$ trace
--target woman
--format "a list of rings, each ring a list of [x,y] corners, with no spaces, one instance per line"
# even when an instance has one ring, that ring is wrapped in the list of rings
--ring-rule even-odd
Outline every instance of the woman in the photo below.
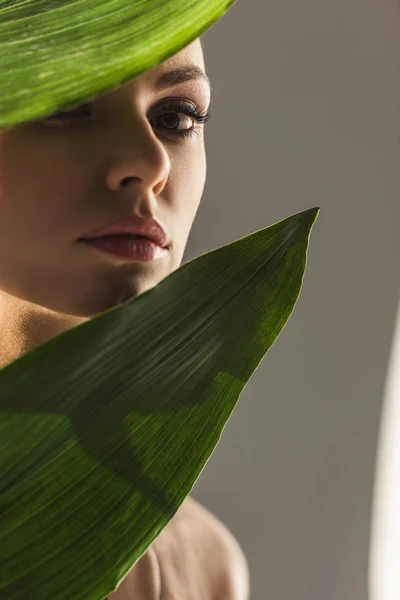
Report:
[[[204,73],[204,58],[200,38],[160,65],[91,103],[1,132],[0,308],[3,319],[0,367],[5,366],[49,339],[94,317],[99,313],[155,286],[180,266],[189,234],[202,196],[206,177],[204,123],[208,118],[211,91],[207,78],[198,75],[200,68]],[[193,498],[188,497],[173,518],[112,594],[108,600],[249,600],[249,577],[246,559],[237,541],[221,522]],[[163,253],[146,261],[118,256],[85,240],[89,231],[120,218],[133,216],[147,221],[154,218],[164,231],[167,245]],[[155,85],[161,76],[189,65],[197,68],[197,79],[186,70],[186,79],[178,84],[170,79],[166,88]],[[121,241],[119,248],[132,253],[132,241]]]

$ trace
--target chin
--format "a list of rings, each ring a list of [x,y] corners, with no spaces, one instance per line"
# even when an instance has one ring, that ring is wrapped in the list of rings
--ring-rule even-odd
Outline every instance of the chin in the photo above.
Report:
[[[52,303],[51,309],[67,314],[73,317],[78,317],[84,319],[94,318],[99,314],[103,312],[135,298],[153,288],[161,282],[163,278],[157,280],[148,278],[138,281],[125,282],[125,286],[119,286],[114,288],[111,286],[95,286],[98,288],[84,291],[77,297],[65,299],[56,305]]]

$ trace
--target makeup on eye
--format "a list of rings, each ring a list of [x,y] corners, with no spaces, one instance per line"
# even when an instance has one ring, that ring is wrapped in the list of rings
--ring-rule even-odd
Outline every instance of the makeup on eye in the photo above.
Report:
[[[183,114],[191,118],[195,123],[203,125],[209,121],[213,113],[211,104],[205,112],[200,111],[188,102],[180,100],[169,100],[160,105],[155,111],[151,118],[174,114]],[[55,113],[43,119],[44,122],[50,122],[56,120],[81,119],[73,114],[83,108],[87,117],[89,109],[95,102],[90,102],[83,104]],[[193,126],[192,128],[179,131],[173,128],[163,127],[164,131],[183,138],[190,137],[204,128]]]

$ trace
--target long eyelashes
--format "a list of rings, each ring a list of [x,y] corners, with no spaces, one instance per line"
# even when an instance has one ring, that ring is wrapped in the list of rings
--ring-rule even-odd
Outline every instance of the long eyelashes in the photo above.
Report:
[[[206,113],[199,113],[192,105],[182,101],[171,101],[163,105],[163,115],[174,112],[178,114],[180,112],[189,116],[199,124],[205,124],[211,119],[213,112],[211,107],[209,107]],[[196,133],[200,132],[202,128],[200,127],[192,127],[191,129],[180,131],[167,129],[168,132],[175,134],[181,137],[190,137]]]

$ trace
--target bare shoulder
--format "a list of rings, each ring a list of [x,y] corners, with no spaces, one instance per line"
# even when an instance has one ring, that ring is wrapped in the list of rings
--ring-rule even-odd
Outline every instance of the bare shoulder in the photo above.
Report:
[[[227,526],[203,505],[192,497],[188,496],[180,508],[181,512],[181,527],[191,526],[196,528],[196,534],[204,539],[204,542],[211,547],[218,547],[223,557],[233,561],[239,568],[243,562],[247,565],[247,560],[242,549],[237,540]]]
[[[192,497],[188,496],[175,515],[161,533],[154,543],[155,548],[159,556],[179,552],[180,556],[185,556],[187,561],[191,559],[198,565],[202,574],[207,573],[214,598],[223,598],[227,600],[249,600],[249,569],[247,560],[243,551],[237,540],[225,524],[205,507]],[[183,570],[190,569],[193,575],[193,570],[188,561],[187,565],[180,563]]]

